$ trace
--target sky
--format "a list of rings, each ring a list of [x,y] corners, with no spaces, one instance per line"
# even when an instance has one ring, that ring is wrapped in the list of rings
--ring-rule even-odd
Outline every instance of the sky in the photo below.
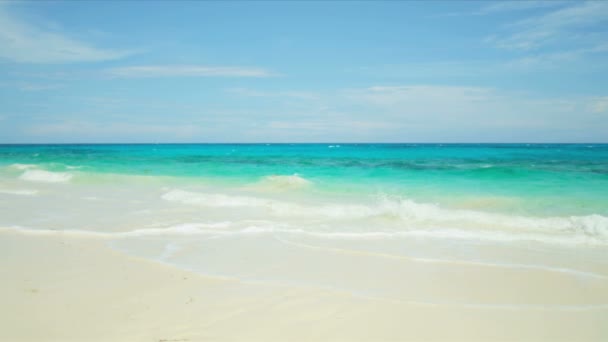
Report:
[[[0,143],[307,142],[608,142],[608,1],[551,1],[478,2],[432,1],[347,2],[296,1],[240,2],[16,1],[0,2]]]

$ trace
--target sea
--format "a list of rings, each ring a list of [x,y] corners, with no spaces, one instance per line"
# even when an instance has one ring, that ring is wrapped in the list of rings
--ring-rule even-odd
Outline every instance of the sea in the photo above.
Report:
[[[574,277],[589,277],[606,283],[606,276],[599,271],[607,265],[608,237],[608,144],[401,144],[354,143],[262,144],[92,144],[0,145],[0,229],[26,234],[97,239],[120,252],[205,274],[248,282],[264,282],[333,289],[357,294],[405,300],[397,260],[405,259],[425,263],[459,263],[520,270],[538,269]],[[458,298],[418,298],[454,302]],[[499,295],[492,304],[500,305]],[[556,300],[552,305],[567,305]]]

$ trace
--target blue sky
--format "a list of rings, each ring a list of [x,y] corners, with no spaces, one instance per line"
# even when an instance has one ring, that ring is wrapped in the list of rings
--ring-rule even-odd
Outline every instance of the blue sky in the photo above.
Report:
[[[22,1],[0,2],[0,143],[96,142],[608,142],[608,1],[550,1],[482,2],[345,2],[252,2],[164,2]]]

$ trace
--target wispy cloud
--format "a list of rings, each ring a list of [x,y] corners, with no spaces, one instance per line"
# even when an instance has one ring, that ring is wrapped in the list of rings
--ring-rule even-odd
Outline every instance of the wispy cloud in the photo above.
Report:
[[[596,52],[594,53],[604,52],[608,52],[608,41],[606,41],[598,44],[590,49],[590,52]]]
[[[564,65],[564,64],[576,61],[589,51],[585,49],[576,50],[552,53],[541,53],[533,54],[512,60],[503,65],[510,70],[529,70],[533,69],[537,71],[544,70],[554,69]]]
[[[81,137],[102,137],[104,138],[116,136],[122,139],[129,136],[146,135],[165,135],[173,138],[182,137],[186,138],[194,136],[200,132],[200,128],[195,125],[189,124],[162,124],[140,123],[126,123],[118,122],[108,123],[92,121],[74,120],[64,120],[51,123],[41,123],[32,125],[26,128],[25,133],[34,136],[66,136],[75,135]]]
[[[21,91],[38,91],[51,90],[58,89],[63,87],[63,85],[54,83],[52,84],[35,83],[25,82],[20,81],[18,82],[0,82],[0,87],[4,87],[17,89]]]
[[[230,93],[242,96],[253,97],[282,97],[300,99],[318,99],[319,95],[313,92],[301,91],[275,91],[275,92],[255,90],[256,89],[242,88],[230,88],[225,90]]]
[[[486,100],[493,92],[491,88],[475,87],[451,86],[421,85],[412,85],[408,86],[376,86],[360,89],[350,89],[343,92],[346,97],[356,101],[362,101],[381,106],[392,106],[404,104],[416,104],[438,102],[442,103],[451,102],[452,104],[459,103],[462,105]],[[437,104],[429,107],[437,108]]]
[[[106,70],[106,74],[111,77],[128,78],[147,78],[170,77],[269,77],[276,76],[276,74],[263,68],[248,67],[213,66],[199,65],[144,65],[140,66],[134,66],[110,68]]]
[[[572,2],[570,1],[563,1],[559,0],[545,1],[522,0],[520,1],[508,1],[494,2],[483,6],[476,10],[459,12],[452,12],[439,15],[442,17],[477,16],[490,15],[496,14],[543,9],[562,6]]]
[[[453,141],[605,141],[605,132],[608,128],[604,115],[608,110],[608,97],[571,96],[567,97],[541,97],[486,87],[432,85],[387,85],[380,84],[367,87],[336,89],[320,93],[318,99],[297,101],[294,105],[274,110],[252,104],[245,109],[239,103],[233,109],[229,105],[216,109],[186,108],[172,111],[171,122],[165,121],[166,111],[139,111],[140,116],[126,115],[125,108],[118,107],[99,115],[88,112],[78,115],[46,115],[14,129],[20,134],[13,139],[31,141],[92,142],[106,141],[141,142],[164,141],[170,142],[231,141],[247,142],[292,141],[312,142],[327,141]],[[305,109],[301,107],[302,102],[309,104]]]
[[[558,97],[539,97],[531,94],[509,91],[487,87],[453,86],[431,84],[421,85],[384,85],[380,84],[363,88],[352,88],[339,90],[327,96],[327,105],[337,112],[347,113],[328,122],[328,127],[346,122],[361,122],[363,127],[367,127],[367,141],[540,141],[605,141],[606,121],[599,118],[598,113],[608,109],[608,102],[603,98],[594,98],[582,96]],[[365,123],[377,122],[386,125],[370,125]]]
[[[608,96],[603,96],[605,97],[600,97],[593,100],[591,105],[590,108],[592,112],[597,113],[607,113],[608,111]]]
[[[39,91],[52,90],[59,89],[63,87],[63,85],[59,84],[42,84],[24,83],[20,83],[18,86],[19,89],[23,91]]]
[[[389,80],[399,81],[405,79],[413,79],[428,83],[442,82],[447,79],[451,81],[467,82],[485,79],[489,77],[497,79],[505,77],[512,77],[515,73],[519,76],[528,76],[532,73],[541,73],[567,70],[571,73],[588,73],[608,67],[608,61],[594,61],[594,63],[580,63],[587,57],[604,53],[608,50],[608,46],[597,46],[592,48],[574,49],[554,52],[538,51],[528,52],[524,54],[505,55],[502,59],[468,60],[413,62],[399,64],[370,66],[349,70],[349,72]]]
[[[600,1],[575,2],[569,6],[557,9],[541,15],[528,18],[509,25],[505,34],[491,36],[487,40],[493,43],[498,47],[509,49],[530,50],[557,43],[561,45],[570,44],[578,45],[583,44],[593,45],[598,44],[598,39],[602,39],[603,35],[598,35],[592,32],[606,33],[606,28],[599,26],[608,22],[608,2]],[[588,30],[594,27],[598,30]]]
[[[65,34],[37,26],[21,18],[16,11],[11,10],[11,3],[0,3],[0,58],[21,63],[59,63],[82,62],[90,62],[119,59],[132,54],[132,51],[99,48],[85,42],[72,38]]]
[[[472,13],[476,15],[484,15],[508,12],[521,11],[554,7],[561,6],[569,2],[565,1],[551,0],[553,1],[505,1],[493,3],[488,5],[484,6],[477,11]]]

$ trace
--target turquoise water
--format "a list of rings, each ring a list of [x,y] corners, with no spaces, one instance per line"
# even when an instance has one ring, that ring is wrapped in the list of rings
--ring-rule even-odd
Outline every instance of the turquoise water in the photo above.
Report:
[[[568,215],[608,215],[608,145],[601,144],[166,144],[156,145],[0,145],[0,171],[8,177],[22,171],[8,166],[16,164],[31,164],[40,169],[55,172],[70,172],[74,174],[73,183],[94,182],[95,176],[113,174],[170,177],[195,184],[209,182],[231,186],[250,184],[272,175],[295,175],[311,183],[304,191],[313,196],[398,196],[425,203],[434,203],[450,208],[472,208],[477,210],[543,216]]]
[[[461,301],[461,293],[412,296],[404,291],[414,278],[426,280],[435,265],[442,265],[436,272],[456,272],[480,268],[515,273],[518,286],[525,289],[531,271],[568,278],[575,292],[595,291],[606,286],[606,249],[608,245],[608,145],[576,145],[312,144],[220,144],[176,145],[0,145],[0,229],[31,235],[50,235],[64,239],[97,239],[122,252],[205,274],[249,281],[319,287],[402,300]],[[497,290],[492,298],[468,303],[474,305],[520,305]],[[572,302],[559,296],[543,304],[567,309]],[[415,263],[410,273],[398,273]],[[584,277],[588,284],[580,288],[580,277]]]

